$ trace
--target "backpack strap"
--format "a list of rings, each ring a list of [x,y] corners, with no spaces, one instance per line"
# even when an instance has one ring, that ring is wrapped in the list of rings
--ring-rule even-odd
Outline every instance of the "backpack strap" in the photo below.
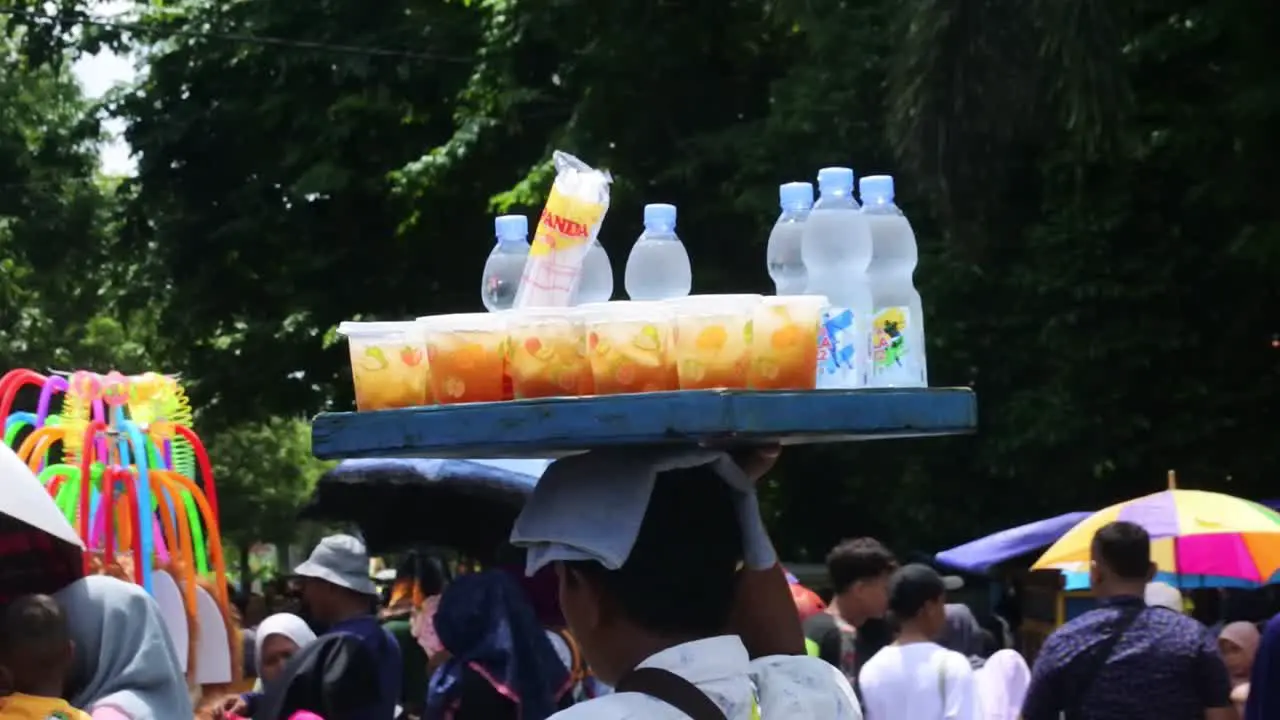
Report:
[[[1109,628],[1106,636],[1084,660],[1084,670],[1080,684],[1075,690],[1075,706],[1071,711],[1062,713],[1067,720],[1080,717],[1087,696],[1097,678],[1114,652],[1119,642],[1137,620],[1147,609],[1146,605],[1138,607],[1126,608],[1114,624]]]
[[[633,670],[623,677],[616,687],[616,692],[634,692],[644,694],[670,705],[694,720],[728,720],[726,714],[703,692],[687,680],[669,671],[651,667],[644,667]]]

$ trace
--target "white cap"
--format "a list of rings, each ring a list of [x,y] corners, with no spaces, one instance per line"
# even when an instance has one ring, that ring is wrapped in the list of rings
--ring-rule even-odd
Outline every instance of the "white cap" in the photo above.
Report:
[[[1146,605],[1150,607],[1163,607],[1179,613],[1184,613],[1182,593],[1176,588],[1164,582],[1151,582],[1146,585],[1144,595]]]

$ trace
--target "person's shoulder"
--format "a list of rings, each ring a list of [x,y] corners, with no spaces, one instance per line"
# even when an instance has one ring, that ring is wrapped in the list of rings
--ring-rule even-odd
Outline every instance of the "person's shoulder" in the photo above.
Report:
[[[1165,608],[1150,608],[1148,614],[1162,624],[1188,636],[1194,636],[1198,638],[1211,637],[1216,638],[1217,634],[1212,631],[1198,620],[1182,613]]]
[[[752,675],[771,672],[817,674],[820,678],[832,674],[836,677],[844,677],[841,673],[828,663],[820,659],[805,655],[772,655],[756,658],[749,663]]]
[[[647,695],[633,692],[611,694],[579,703],[558,712],[551,716],[550,720],[648,720],[666,718],[683,718],[684,716],[669,705]]]
[[[750,662],[750,673],[758,686],[763,686],[781,680],[794,681],[806,687],[819,689],[825,686],[838,691],[845,689],[852,691],[848,678],[837,668],[818,658],[801,655],[775,655],[758,658]]]
[[[1102,623],[1109,622],[1120,615],[1120,610],[1113,606],[1104,605],[1086,611],[1075,617],[1068,620],[1051,633],[1049,637],[1057,635],[1069,635],[1088,630]]]
[[[829,633],[838,629],[838,627],[833,617],[828,612],[819,612],[807,618],[803,621],[802,626],[805,636],[814,639],[819,638]]]
[[[133,720],[130,716],[122,710],[114,706],[108,705],[101,705],[94,708],[90,714],[80,710],[76,710],[82,714],[74,716],[78,720]]]
[[[902,650],[901,646],[895,645],[890,645],[883,648],[870,658],[861,664],[861,669],[859,673],[859,682],[869,671],[872,676],[884,671],[882,669],[901,661]]]
[[[807,656],[779,655],[762,657],[752,661],[750,665],[752,679],[759,691],[761,717],[811,717],[861,719],[860,706],[850,681],[840,670],[821,659]]]
[[[1082,637],[1092,637],[1095,629],[1112,621],[1118,616],[1118,611],[1113,607],[1105,606],[1089,610],[1074,618],[1068,620],[1049,634],[1042,645],[1041,653],[1069,644]]]
[[[1169,609],[1153,608],[1149,614],[1158,633],[1169,643],[1184,648],[1216,647],[1216,634],[1211,633],[1203,624],[1193,618]]]
[[[942,657],[942,665],[944,670],[949,677],[959,679],[963,679],[974,675],[973,665],[968,657],[961,653],[940,646]]]

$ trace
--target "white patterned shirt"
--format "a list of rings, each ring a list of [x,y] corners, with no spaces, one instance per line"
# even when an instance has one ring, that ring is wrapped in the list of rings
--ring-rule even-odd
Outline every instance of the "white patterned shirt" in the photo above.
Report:
[[[751,661],[744,645],[738,636],[720,636],[678,645],[653,655],[638,666],[665,669],[689,681],[701,690],[723,711],[729,720],[863,720],[860,707],[848,680],[836,669],[821,659],[804,656],[768,656]],[[668,704],[642,693],[627,692],[613,694],[573,706],[552,716],[552,720],[681,720],[688,717]]]

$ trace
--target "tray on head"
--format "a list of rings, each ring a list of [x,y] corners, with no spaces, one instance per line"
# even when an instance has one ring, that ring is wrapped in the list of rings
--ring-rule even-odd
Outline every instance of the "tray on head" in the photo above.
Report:
[[[976,397],[966,388],[795,391],[688,391],[608,396],[557,398],[437,406],[357,413],[324,413],[313,421],[312,453],[323,459],[399,457],[461,458],[498,457],[551,458],[602,447],[641,444],[726,442],[799,444],[967,434],[976,431]]]

